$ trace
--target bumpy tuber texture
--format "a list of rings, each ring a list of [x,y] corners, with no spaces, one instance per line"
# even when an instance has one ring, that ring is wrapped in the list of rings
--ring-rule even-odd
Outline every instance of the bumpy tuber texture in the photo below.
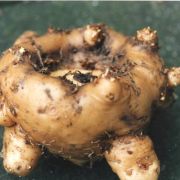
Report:
[[[144,130],[150,121],[152,110],[159,106],[163,107],[168,105],[173,98],[173,87],[177,86],[180,82],[180,68],[176,68],[166,69],[158,52],[158,40],[157,33],[148,27],[138,31],[136,35],[132,37],[128,37],[116,32],[110,28],[102,24],[94,24],[84,27],[71,30],[59,30],[49,29],[45,35],[39,36],[35,32],[27,31],[17,39],[12,47],[3,53],[0,62],[0,124],[5,127],[3,149],[4,167],[8,172],[22,176],[27,175],[35,166],[41,154],[41,150],[46,148],[51,152],[71,161],[76,164],[81,165],[89,161],[92,163],[96,160],[105,156],[113,171],[123,180],[154,180],[158,179],[160,169],[158,160],[153,148],[152,142],[146,134],[145,136]]]

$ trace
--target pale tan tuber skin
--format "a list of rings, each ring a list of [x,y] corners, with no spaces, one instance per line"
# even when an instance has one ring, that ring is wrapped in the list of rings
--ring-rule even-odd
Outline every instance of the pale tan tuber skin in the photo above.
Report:
[[[0,77],[1,99],[0,124],[5,127],[3,149],[4,167],[8,172],[22,176],[27,175],[35,166],[41,154],[41,146],[45,147],[51,152],[59,155],[69,160],[78,165],[82,165],[88,161],[93,161],[104,156],[114,172],[123,180],[142,180],[140,179],[154,180],[158,179],[160,169],[158,160],[153,148],[152,143],[148,136],[143,133],[143,129],[146,127],[150,120],[152,110],[152,106],[163,106],[172,94],[168,92],[180,83],[179,78],[180,71],[179,68],[166,69],[158,53],[158,48],[157,33],[148,27],[141,30],[133,37],[127,37],[101,24],[97,24],[67,31],[58,31],[51,29],[43,36],[39,36],[35,33],[30,31],[26,32],[16,40],[12,48],[4,52],[0,61]]]
[[[159,166],[159,162],[157,157],[153,149],[152,143],[148,136],[141,137],[131,136],[125,136],[125,137],[118,139],[113,142],[113,145],[110,151],[105,153],[105,158],[106,156],[107,161],[112,168],[113,171],[119,176],[121,180],[132,180],[130,179],[139,180],[148,180],[157,179],[157,173],[158,175],[160,170]]]
[[[5,170],[11,173],[17,174],[20,176],[24,176],[28,174],[36,165],[39,158],[41,154],[41,150],[40,149],[37,145],[31,144],[30,140],[28,140],[24,133],[18,125],[15,126],[6,128],[5,128],[3,144],[3,156],[5,157],[3,163]]]

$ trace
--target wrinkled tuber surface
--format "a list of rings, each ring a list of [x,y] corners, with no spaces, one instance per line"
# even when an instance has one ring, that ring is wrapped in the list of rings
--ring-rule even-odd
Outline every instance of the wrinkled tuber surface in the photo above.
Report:
[[[22,176],[27,175],[35,166],[44,148],[55,154],[59,155],[76,164],[81,165],[90,161],[91,163],[104,156],[114,172],[122,179],[157,180],[160,169],[158,159],[154,151],[150,138],[143,132],[150,120],[152,112],[156,107],[166,107],[173,99],[173,87],[180,83],[179,77],[180,73],[179,68],[166,69],[158,52],[158,40],[157,33],[148,27],[138,31],[134,37],[128,37],[123,35],[102,24],[93,24],[85,27],[69,30],[59,30],[49,29],[45,35],[39,36],[35,32],[27,31],[17,39],[12,47],[3,53],[0,62],[0,77],[1,99],[0,124],[5,127],[3,146],[4,167],[8,172]]]

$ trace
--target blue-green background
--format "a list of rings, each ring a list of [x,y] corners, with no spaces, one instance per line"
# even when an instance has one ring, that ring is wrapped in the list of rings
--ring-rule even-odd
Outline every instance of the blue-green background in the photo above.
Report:
[[[14,40],[25,30],[33,30],[43,34],[49,26],[64,28],[78,27],[90,23],[102,22],[128,35],[133,35],[136,31],[136,30],[145,26],[150,26],[158,31],[159,36],[160,50],[161,55],[165,59],[165,63],[169,66],[175,65],[180,66],[180,2],[102,2],[92,1],[90,2],[0,2],[0,50],[1,52],[7,48],[10,47]],[[160,180],[180,180],[180,98],[174,105],[173,107],[155,114],[150,127],[150,134],[154,142],[157,153],[161,162],[161,171]],[[59,158],[53,156],[46,153],[41,159],[37,168],[28,177],[20,178],[7,174],[4,170],[2,164],[2,159],[0,159],[0,180],[15,180],[19,179],[26,180],[102,180],[118,180],[105,161],[97,162],[92,169],[88,168],[81,168],[74,165]],[[175,91],[180,96],[180,89]]]

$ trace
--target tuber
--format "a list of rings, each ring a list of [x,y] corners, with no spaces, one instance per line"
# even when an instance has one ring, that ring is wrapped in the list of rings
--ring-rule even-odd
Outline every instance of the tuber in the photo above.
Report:
[[[28,31],[22,34],[15,42],[12,47],[5,51],[0,58],[0,125],[5,126],[3,141],[3,164],[7,172],[21,176],[25,176],[34,169],[45,147],[50,152],[60,156],[78,165],[82,165],[88,162],[93,162],[98,159],[105,157],[108,163],[121,180],[157,180],[160,170],[160,164],[153,147],[153,143],[146,133],[145,130],[150,121],[153,110],[159,107],[166,107],[173,101],[173,91],[174,87],[180,84],[180,68],[176,67],[170,68],[165,67],[164,63],[158,52],[159,49],[157,32],[148,27],[141,29],[134,36],[129,37],[117,32],[103,24],[92,24],[84,27],[70,30],[58,30],[50,28],[47,33],[41,36],[32,31]]]

